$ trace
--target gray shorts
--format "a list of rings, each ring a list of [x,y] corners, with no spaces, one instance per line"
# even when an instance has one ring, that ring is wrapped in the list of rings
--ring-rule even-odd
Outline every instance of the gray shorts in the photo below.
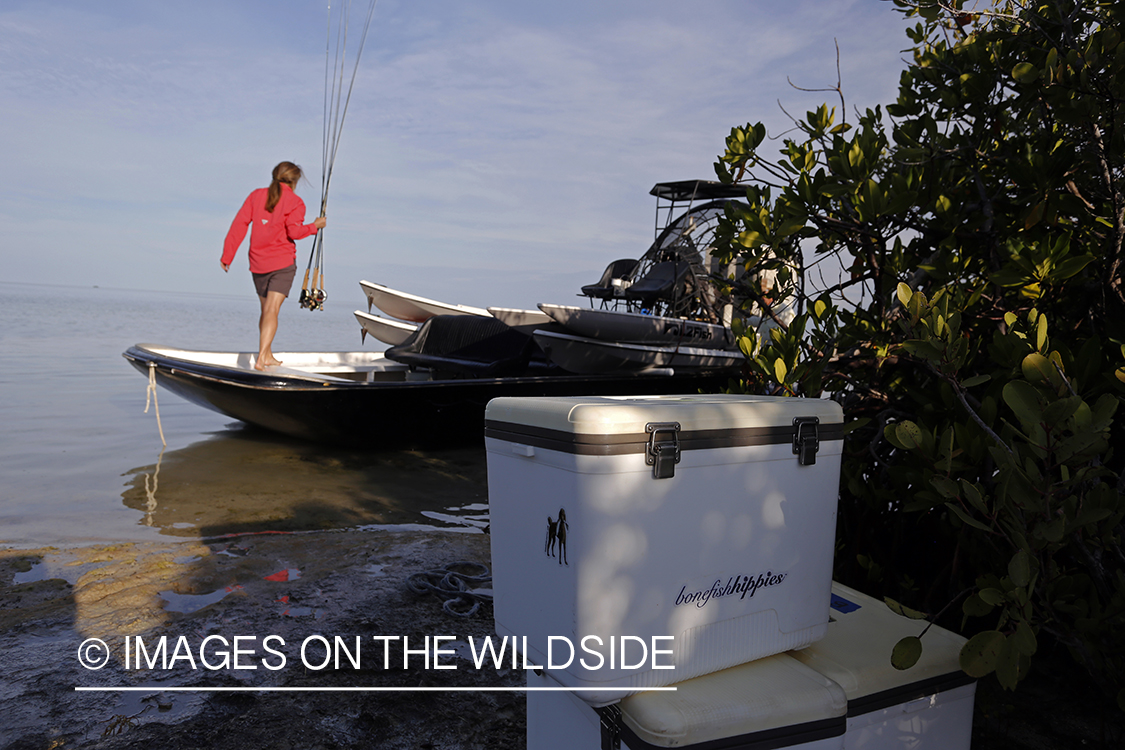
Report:
[[[254,284],[259,297],[265,298],[270,291],[280,292],[287,298],[294,280],[297,269],[295,264],[286,268],[262,274],[252,273]]]

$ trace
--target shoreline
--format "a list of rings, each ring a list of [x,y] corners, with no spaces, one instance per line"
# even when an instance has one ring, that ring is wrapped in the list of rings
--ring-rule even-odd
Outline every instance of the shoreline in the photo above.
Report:
[[[149,746],[237,748],[375,746],[386,748],[524,746],[524,696],[518,692],[332,692],[344,687],[522,687],[526,682],[517,669],[476,668],[457,641],[494,634],[490,603],[468,618],[446,613],[439,598],[412,593],[405,584],[408,576],[463,561],[489,566],[489,535],[427,531],[348,530],[251,534],[213,539],[0,550],[0,642],[7,664],[0,682],[0,748],[69,747],[116,748]],[[425,668],[421,656],[410,656],[405,670],[399,636],[409,639],[411,649],[437,635],[456,637],[443,646],[456,654],[444,657],[448,672]],[[95,637],[110,650],[104,668],[84,669],[78,659],[79,644]],[[329,642],[342,641],[357,659],[330,665],[318,636]],[[285,688],[291,692],[180,692],[171,688]],[[106,692],[75,691],[79,687],[111,688]],[[311,643],[308,654],[299,653],[305,640]],[[287,739],[279,743],[279,725]]]

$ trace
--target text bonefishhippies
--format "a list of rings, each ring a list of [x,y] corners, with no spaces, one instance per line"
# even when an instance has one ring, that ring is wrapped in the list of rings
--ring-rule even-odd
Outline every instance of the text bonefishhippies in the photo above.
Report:
[[[697,607],[702,608],[710,599],[740,594],[739,599],[745,599],[748,595],[752,598],[758,589],[778,585],[787,577],[787,573],[781,573],[775,574],[768,570],[765,574],[759,573],[756,577],[739,575],[730,578],[724,587],[720,578],[708,589],[688,593],[685,585],[675,600],[675,605],[695,603]]]

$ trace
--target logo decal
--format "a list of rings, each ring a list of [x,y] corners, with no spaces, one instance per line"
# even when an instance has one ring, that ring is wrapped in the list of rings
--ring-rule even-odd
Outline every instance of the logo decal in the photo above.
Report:
[[[545,544],[545,555],[555,557],[556,541],[558,548],[558,560],[560,565],[569,565],[566,556],[566,548],[568,525],[564,508],[560,508],[557,521],[548,515],[547,524],[547,530]]]
[[[756,577],[740,575],[729,578],[725,585],[719,578],[706,590],[687,592],[685,585],[676,597],[675,606],[694,603],[697,608],[701,608],[713,599],[740,594],[739,599],[752,598],[758,589],[780,585],[787,577],[789,573],[775,573],[768,571],[764,573],[759,573]]]

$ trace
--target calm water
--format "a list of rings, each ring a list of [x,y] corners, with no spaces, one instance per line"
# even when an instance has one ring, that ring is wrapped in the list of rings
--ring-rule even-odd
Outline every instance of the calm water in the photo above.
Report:
[[[483,449],[423,452],[349,451],[276,438],[189,403],[162,389],[157,392],[167,448],[161,446],[153,408],[145,413],[147,380],[120,356],[134,342],[159,343],[186,348],[255,351],[258,306],[247,281],[248,292],[244,297],[0,283],[0,543],[23,546],[109,540],[141,540],[167,536],[207,536],[235,531],[343,527],[375,524],[482,525],[486,497]],[[275,350],[344,351],[376,348],[378,342],[362,345],[352,311],[367,306],[357,283],[354,291],[338,290],[322,312],[310,313],[289,300],[283,308]]]

